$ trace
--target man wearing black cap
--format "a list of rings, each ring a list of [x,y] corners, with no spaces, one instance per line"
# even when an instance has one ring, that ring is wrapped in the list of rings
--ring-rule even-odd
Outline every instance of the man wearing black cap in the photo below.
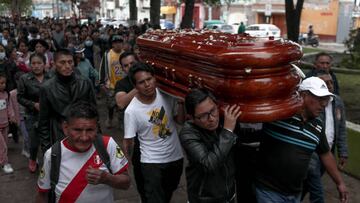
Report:
[[[109,41],[112,47],[109,51],[105,52],[101,62],[100,71],[99,69],[100,75],[100,84],[105,92],[107,96],[108,118],[106,124],[108,128],[112,127],[112,123],[114,111],[116,104],[114,97],[114,90],[116,82],[124,77],[124,72],[121,67],[119,60],[120,56],[123,51],[123,40],[121,36],[117,35],[112,35]]]

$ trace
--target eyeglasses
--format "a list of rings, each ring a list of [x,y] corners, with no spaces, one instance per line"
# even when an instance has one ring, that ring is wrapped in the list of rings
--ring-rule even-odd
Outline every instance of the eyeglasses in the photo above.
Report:
[[[210,114],[213,118],[214,117],[218,115],[218,108],[219,107],[215,106],[208,112],[206,112],[199,115],[195,116],[194,117],[202,122],[206,122],[209,118],[210,120]]]

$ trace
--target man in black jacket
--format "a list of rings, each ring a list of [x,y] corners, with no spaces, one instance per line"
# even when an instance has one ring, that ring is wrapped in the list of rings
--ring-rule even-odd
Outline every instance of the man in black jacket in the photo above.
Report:
[[[38,134],[40,139],[42,152],[45,152],[54,143],[58,140],[65,138],[61,128],[61,124],[65,117],[68,106],[76,101],[83,100],[96,104],[94,91],[92,87],[91,81],[74,72],[74,61],[72,53],[68,50],[60,50],[55,53],[54,57],[55,73],[53,77],[44,83],[40,90],[40,106],[39,119]]]
[[[206,90],[202,89],[194,89],[186,96],[185,101],[186,110],[191,120],[186,122],[180,133],[180,137],[181,143],[187,155],[189,163],[186,168],[187,190],[189,201],[191,203],[211,202],[216,203],[235,202],[235,166],[231,151],[236,141],[237,136],[233,132],[237,119],[241,113],[239,106],[235,105],[225,107],[224,112],[224,123],[223,127],[219,127],[219,111],[214,96]]]

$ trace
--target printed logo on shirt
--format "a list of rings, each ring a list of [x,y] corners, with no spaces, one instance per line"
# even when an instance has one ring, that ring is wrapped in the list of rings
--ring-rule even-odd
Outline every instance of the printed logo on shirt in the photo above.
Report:
[[[100,167],[98,166],[102,165],[102,161],[99,155],[95,155],[97,156],[94,156],[94,162],[95,166],[93,167]]]
[[[114,67],[114,72],[115,76],[121,76],[122,75],[122,71],[121,66],[117,65],[115,66]]]
[[[6,100],[2,99],[1,101],[0,99],[0,110],[2,110],[6,109],[7,104]]]
[[[118,145],[116,148],[116,157],[119,158],[123,158],[124,156],[123,152],[122,151]]]
[[[41,178],[39,179],[43,179],[45,176],[45,172],[43,167],[40,171],[39,177]]]
[[[149,123],[155,124],[154,125],[152,130],[154,135],[156,135],[161,138],[166,138],[172,134],[172,133],[168,127],[167,128],[168,121],[168,117],[166,116],[164,107],[161,107],[161,109],[155,109],[147,113],[150,115]]]

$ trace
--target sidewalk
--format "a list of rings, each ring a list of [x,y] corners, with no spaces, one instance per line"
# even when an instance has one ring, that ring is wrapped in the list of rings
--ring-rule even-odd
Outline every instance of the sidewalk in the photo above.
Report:
[[[340,43],[330,42],[321,42],[321,40],[318,47],[315,47],[318,49],[334,52],[337,52],[342,53],[346,51],[347,49],[344,44]],[[303,47],[310,48],[315,48],[313,47],[309,45],[303,45]]]

